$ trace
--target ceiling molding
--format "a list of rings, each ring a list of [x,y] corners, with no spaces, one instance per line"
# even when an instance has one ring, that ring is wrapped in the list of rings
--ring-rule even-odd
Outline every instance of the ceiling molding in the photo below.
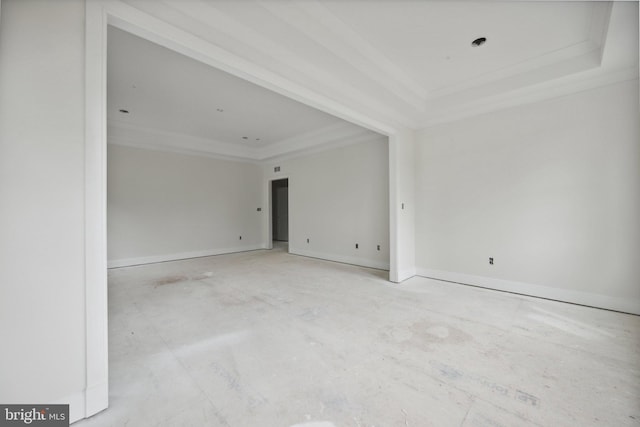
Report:
[[[279,162],[296,158],[309,156],[318,153],[360,143],[364,143],[380,141],[387,141],[389,137],[371,132],[360,132],[349,137],[338,139],[321,144],[314,145],[303,150],[290,152],[262,159],[261,164],[272,164]]]
[[[515,91],[481,99],[473,103],[469,103],[463,106],[457,106],[447,111],[443,111],[440,115],[430,117],[421,124],[420,130],[433,126],[503,109],[547,100],[626,81],[639,79],[639,67],[632,67],[603,72],[599,69],[584,73],[578,78],[572,74],[564,78],[528,87]]]
[[[443,87],[425,94],[420,84],[408,77],[408,73],[393,63],[375,46],[319,1],[293,2],[286,8],[278,2],[255,3],[272,15],[266,16],[271,24],[285,20],[289,26],[281,28],[285,36],[305,38],[307,46],[319,45],[319,52],[330,52],[331,67],[318,58],[318,64],[308,55],[301,55],[279,43],[277,36],[267,37],[268,30],[230,8],[195,0],[191,2],[170,1],[139,2],[139,8],[131,7],[119,1],[114,2],[118,8],[126,8],[126,20],[110,19],[113,25],[310,106],[386,135],[392,135],[404,128],[419,129],[525,103],[530,103],[638,77],[638,69],[630,66],[623,56],[631,57],[628,40],[632,26],[626,19],[633,8],[622,2],[592,2],[590,15],[583,17],[585,33],[575,33],[577,42],[479,76],[470,75],[464,82]],[[297,149],[294,137],[290,142],[280,141],[277,148],[259,148],[253,155],[256,159],[283,155],[286,145],[290,149]],[[367,72],[371,89],[364,95],[350,84],[356,76]],[[145,13],[145,8],[168,21],[163,21]],[[425,99],[421,108],[415,108],[420,98]],[[637,2],[634,16],[637,30]],[[202,27],[200,34],[194,27]],[[348,69],[346,76],[339,73]],[[404,97],[408,90],[412,96]]]
[[[607,39],[608,30],[610,25],[613,6],[613,1],[600,1],[592,3],[592,13],[589,34],[589,40],[595,45],[599,47],[599,53],[598,57],[600,65],[602,62],[602,58]]]
[[[344,122],[317,130],[293,137],[270,145],[257,150],[257,157],[261,160],[284,156],[289,154],[296,153],[305,154],[322,146],[328,146],[335,147],[336,145],[349,144],[352,140],[366,136],[380,137],[380,135],[363,128],[358,127],[346,122]]]
[[[263,147],[255,147],[201,138],[183,134],[138,126],[118,121],[112,120],[108,122],[108,143],[142,149],[162,151],[227,160],[260,163],[267,160],[297,157],[313,153],[369,140],[375,140],[386,137],[346,122],[342,122],[309,132]]]
[[[588,31],[584,40],[515,64],[495,70],[457,84],[448,86],[429,92],[427,96],[431,103],[437,103],[439,99],[445,99],[449,96],[454,95],[458,98],[464,97],[471,98],[470,93],[479,92],[487,92],[494,94],[501,90],[500,85],[495,83],[507,80],[516,81],[522,87],[546,81],[558,76],[564,76],[568,63],[580,64],[581,68],[576,68],[569,71],[574,73],[592,68],[600,65],[605,36],[609,21],[612,7],[610,3],[592,2],[592,13]],[[539,72],[544,69],[547,72]]]
[[[586,71],[597,69],[599,64],[595,49],[588,54],[560,62],[556,62],[541,67],[500,79],[484,85],[472,87],[465,91],[456,92],[429,102],[432,110],[430,115],[438,115],[448,110],[465,108],[470,104],[483,104],[498,96],[510,96],[520,91],[525,91],[529,88],[536,88],[538,84],[554,81],[567,76],[575,76]]]
[[[350,101],[347,105],[358,105],[360,110],[373,110],[378,115],[384,117],[388,120],[405,126],[411,124],[406,116],[382,101],[377,97],[357,89],[347,81],[341,80],[338,75],[319,67],[317,63],[308,61],[298,55],[281,44],[271,40],[255,29],[246,25],[215,7],[215,2],[209,3],[194,0],[187,2],[172,2],[169,7],[202,24],[212,26],[219,32],[238,43],[269,55],[271,65],[270,69],[288,70],[313,81],[315,87],[323,93],[339,93],[341,97],[348,97]],[[294,61],[283,62],[278,58],[295,58]]]
[[[420,84],[414,81],[379,51],[360,36],[350,27],[334,15],[318,1],[306,1],[297,3],[265,2],[258,3],[260,6],[301,33],[305,35],[355,69],[363,76],[372,80],[402,101],[407,103],[419,111],[423,110],[426,93]]]
[[[571,58],[571,50],[559,53],[568,55],[568,59],[555,64],[552,60],[548,66],[515,76],[511,79],[529,79],[529,82],[514,82],[509,79],[497,80],[494,84],[476,88],[476,96],[455,96],[445,97],[432,104],[429,114],[425,115],[419,126],[420,129],[498,110],[559,97],[629,80],[638,79],[639,73],[636,51],[636,61],[629,60],[629,50],[616,48],[627,41],[621,32],[620,22],[621,18],[629,20],[626,4],[621,5],[610,2],[593,2],[588,38],[574,49],[593,47],[587,53]],[[603,55],[611,50],[611,44],[616,52],[608,54],[608,60],[603,63]]]
[[[210,139],[206,139],[184,134],[143,127],[117,121],[111,120],[108,123],[107,139],[110,144],[122,145],[137,148],[174,152],[199,156],[207,156],[232,160],[257,161],[255,150],[250,147]]]
[[[390,135],[407,126],[388,118],[364,113],[359,109],[333,99],[322,93],[299,84],[281,75],[197,36],[120,1],[115,1],[110,4],[109,24],[201,62],[231,74],[322,111],[380,133]],[[407,122],[406,117],[401,122]]]

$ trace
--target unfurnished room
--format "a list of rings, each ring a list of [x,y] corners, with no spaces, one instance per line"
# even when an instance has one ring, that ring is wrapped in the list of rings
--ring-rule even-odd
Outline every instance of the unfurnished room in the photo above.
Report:
[[[508,427],[515,426],[640,426],[640,166],[639,7],[636,1],[201,0],[0,0],[0,425],[341,427],[404,426]]]

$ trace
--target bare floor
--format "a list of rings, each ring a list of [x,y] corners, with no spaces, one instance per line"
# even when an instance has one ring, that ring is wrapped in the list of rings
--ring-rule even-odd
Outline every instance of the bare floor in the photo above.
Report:
[[[272,427],[411,426],[492,426],[640,426],[640,317],[414,277],[400,285],[387,282],[386,272],[295,256],[277,249],[110,270],[109,274],[110,408],[76,426],[249,426]]]

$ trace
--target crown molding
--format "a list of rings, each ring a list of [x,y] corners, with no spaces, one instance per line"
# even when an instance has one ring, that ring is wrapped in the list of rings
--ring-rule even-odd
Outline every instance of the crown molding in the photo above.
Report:
[[[340,95],[340,110],[355,107],[354,111],[368,111],[372,117],[383,117],[385,123],[393,123],[401,126],[411,124],[406,116],[375,95],[358,89],[351,82],[340,79],[337,74],[329,72],[319,67],[317,63],[301,59],[295,52],[265,36],[252,27],[247,25],[214,6],[216,2],[210,3],[194,1],[192,2],[171,2],[171,9],[201,24],[213,27],[218,32],[224,35],[227,40],[225,48],[235,51],[244,51],[251,50],[269,54],[269,65],[264,68],[246,57],[237,57],[248,63],[243,66],[244,71],[257,76],[257,71],[277,74],[279,82],[287,81],[287,85],[279,84],[272,89],[279,93],[288,86],[301,84],[307,92],[314,92],[314,98],[326,94]],[[319,102],[317,106],[303,100],[303,102],[334,115],[337,113],[322,108],[327,102]],[[279,58],[295,58],[295,60],[284,61]],[[284,95],[300,100],[294,95],[288,93]],[[213,39],[206,42],[213,44]],[[257,83],[267,87],[264,83]],[[381,129],[374,128],[377,132]],[[370,74],[370,69],[366,74]]]
[[[264,147],[254,147],[197,137],[190,135],[145,127],[111,119],[108,123],[107,143],[111,144],[143,149],[169,152],[234,161],[239,161],[259,164],[264,161],[302,156],[312,153],[368,140],[385,137],[347,122],[340,122],[277,142]]]
[[[444,102],[463,102],[488,93],[494,94],[536,84],[571,73],[581,72],[600,65],[612,8],[611,2],[592,2],[591,18],[585,39],[573,44],[564,47],[493,71],[459,83],[447,86],[430,91],[426,97],[429,103],[436,104]]]
[[[196,22],[215,23],[213,31],[225,36],[226,44],[218,46],[212,36],[196,35],[185,29],[178,28],[118,1],[113,3],[114,9],[110,24],[308,105],[386,135],[393,135],[403,128],[419,129],[526,103],[534,102],[638,77],[637,69],[613,69],[602,62],[605,44],[614,44],[610,39],[613,15],[621,13],[613,2],[593,2],[588,36],[581,42],[518,64],[501,69],[460,85],[442,88],[427,94],[398,67],[318,1],[312,0],[284,8],[278,4],[260,4],[262,8],[281,19],[287,19],[294,15],[319,17],[313,27],[307,28],[293,22],[287,22],[299,32],[326,49],[346,65],[372,76],[384,94],[394,93],[393,100],[386,95],[373,101],[374,95],[364,96],[351,87],[344,88],[345,82],[307,63],[302,64],[276,58],[293,58],[292,53],[248,25],[232,18],[214,5],[202,2],[159,4],[167,8],[164,14],[179,14]],[[214,151],[206,147],[213,143],[201,141],[192,146],[192,151],[244,159],[260,160],[283,155],[307,142],[281,141],[270,148],[261,147],[249,153],[216,142]],[[240,47],[271,54],[269,63],[256,62],[236,51]],[[416,91],[410,101],[397,99],[408,91]],[[416,103],[416,97],[425,99],[420,110],[408,107]],[[118,18],[120,8],[127,14],[127,22]],[[385,96],[392,102],[381,105]],[[284,76],[278,70],[288,70]]]
[[[185,134],[144,127],[110,119],[108,123],[107,139],[109,144],[122,145],[137,148],[171,152],[192,155],[210,157],[227,160],[256,162],[255,151],[250,147],[242,146],[238,144],[232,144],[211,139],[207,139]]]
[[[269,164],[283,161],[310,155],[359,143],[371,142],[383,140],[387,140],[387,137],[382,135],[367,131],[366,129],[362,129],[361,131],[352,133],[351,135],[345,135],[320,143],[306,147],[300,150],[294,150],[268,157],[266,157],[261,160],[263,164]]]
[[[421,123],[419,130],[425,129],[440,124],[452,122],[474,116],[512,107],[539,102],[626,81],[639,79],[639,67],[633,67],[604,71],[600,68],[582,73],[579,77],[572,75],[559,79],[514,91],[485,98],[441,112],[440,115],[428,117]]]
[[[326,127],[291,137],[264,147],[260,147],[257,151],[257,157],[262,160],[278,157],[285,156],[292,153],[305,153],[322,145],[339,143],[341,141],[348,141],[356,137],[370,134],[377,135],[368,130],[351,124],[347,122],[341,122]]]
[[[408,104],[414,109],[420,111],[424,109],[425,91],[423,87],[412,79],[377,49],[376,49],[349,26],[339,19],[320,2],[314,0],[295,3],[266,2],[258,3],[261,7],[312,40],[355,69],[362,75],[367,77],[400,100]],[[309,20],[309,15],[315,19]]]
[[[210,41],[153,16],[118,0],[109,2],[108,24],[148,40],[208,65],[219,69],[319,110],[375,131],[386,134],[391,134],[409,124],[407,118],[390,107],[383,105],[386,114],[373,110],[363,114],[364,108],[339,101],[328,96],[328,88],[316,88],[297,82],[255,62],[231,52],[228,46],[222,47]],[[225,15],[217,14],[216,21],[227,31],[232,31],[225,23],[229,22]],[[235,41],[234,32],[249,28],[244,26],[236,28],[227,36]],[[261,43],[264,38],[258,35],[253,41]],[[372,104],[381,104],[377,101],[372,100]],[[179,14],[184,15],[182,11],[174,10]],[[286,64],[282,64],[285,69],[290,67]],[[174,8],[181,4],[173,3]],[[166,5],[158,1],[157,5]],[[189,2],[191,6],[197,2]],[[249,46],[255,50],[257,46]]]

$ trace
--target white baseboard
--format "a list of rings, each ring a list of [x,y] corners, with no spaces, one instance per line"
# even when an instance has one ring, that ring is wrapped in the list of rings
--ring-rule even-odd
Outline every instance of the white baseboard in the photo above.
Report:
[[[72,423],[86,417],[85,412],[86,401],[84,392],[76,392],[63,398],[57,399],[48,403],[55,404],[69,404],[69,422]]]
[[[396,283],[400,283],[415,276],[416,274],[416,269],[414,268],[409,268],[411,269],[406,269],[400,270],[397,272],[397,276],[396,280],[390,280]]]
[[[254,244],[245,246],[232,248],[223,248],[198,251],[168,254],[112,260],[108,261],[107,268],[115,268],[163,262],[210,256],[249,251],[254,250],[263,249],[263,244]]]
[[[453,282],[520,294],[582,305],[640,315],[640,301],[585,292],[514,281],[443,271],[418,268],[417,275],[428,278]]]
[[[85,392],[85,412],[84,417],[90,417],[108,408],[108,384],[105,382],[88,387]]]
[[[306,250],[290,247],[288,253],[304,256],[343,263],[366,267],[383,270],[389,270],[389,263],[364,258],[339,255],[325,253]]]

